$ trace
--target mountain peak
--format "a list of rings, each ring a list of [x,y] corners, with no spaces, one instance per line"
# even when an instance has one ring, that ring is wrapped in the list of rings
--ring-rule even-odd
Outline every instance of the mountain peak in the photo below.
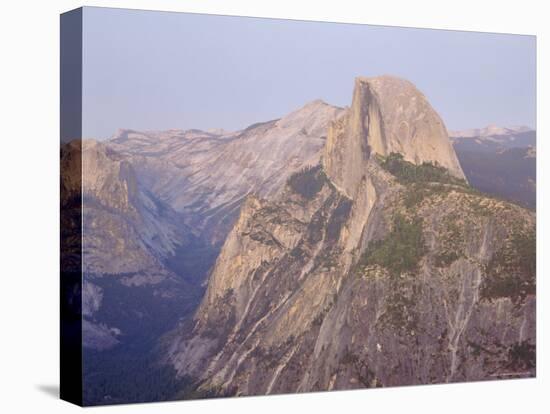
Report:
[[[316,99],[314,100],[309,102],[304,105],[301,109],[312,108],[321,108],[327,106],[333,106],[329,104],[321,99]]]
[[[277,121],[277,126],[280,128],[300,128],[307,134],[312,134],[318,136],[322,136],[326,134],[325,130],[327,124],[334,119],[341,115],[344,110],[343,109],[329,104],[319,99],[317,99],[308,103],[285,116]]]
[[[416,90],[415,85],[411,82],[409,80],[391,75],[386,74],[379,76],[371,77],[359,76],[355,78],[355,84],[361,83],[370,85],[378,90],[385,90],[392,89],[403,92],[407,89],[412,90]]]
[[[392,76],[386,75],[378,77],[356,77],[352,103],[345,116],[330,126],[324,158],[325,168],[334,183],[352,197],[364,173],[366,162],[372,153],[386,156],[393,152],[402,154],[405,160],[418,164],[425,162],[431,162],[447,168],[455,177],[464,178],[462,171],[442,120],[423,95],[410,81]]]

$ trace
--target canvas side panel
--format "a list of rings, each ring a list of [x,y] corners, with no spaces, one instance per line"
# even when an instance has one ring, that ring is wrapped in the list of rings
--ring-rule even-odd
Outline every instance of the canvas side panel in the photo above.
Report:
[[[78,405],[82,405],[82,240],[82,159],[81,155],[82,137],[82,8],[61,14],[60,25],[60,235],[60,380],[60,398]]]

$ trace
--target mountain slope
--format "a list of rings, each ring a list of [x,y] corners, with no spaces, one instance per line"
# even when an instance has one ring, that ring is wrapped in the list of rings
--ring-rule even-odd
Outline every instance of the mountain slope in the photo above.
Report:
[[[377,85],[382,81],[384,89],[398,94],[403,81],[387,78],[357,80],[351,109],[332,124],[322,162],[292,175],[283,190],[271,199],[249,196],[219,255],[205,296],[192,322],[181,326],[171,337],[168,362],[184,377],[194,383],[178,395],[185,398],[209,395],[250,395],[322,390],[533,376],[535,336],[534,310],[534,214],[524,209],[477,193],[466,184],[443,127],[426,102],[413,95],[399,95],[403,105],[394,107],[399,116],[381,103]],[[391,126],[403,124],[414,126],[420,112],[429,120],[423,130],[439,133],[400,135]],[[414,149],[410,140],[418,141],[422,136],[430,143]]]
[[[125,156],[133,165],[140,180],[150,192],[185,216],[186,222],[195,232],[208,236],[213,243],[221,243],[234,222],[244,198],[250,193],[257,193],[267,197],[278,192],[289,175],[303,166],[317,163],[325,140],[328,123],[344,111],[320,101],[314,101],[278,120],[254,124],[242,131],[231,133],[206,132],[196,130],[141,133],[133,131],[120,131],[107,145]]]
[[[177,216],[165,206],[161,205],[139,186],[132,166],[118,154],[97,141],[84,141],[82,148],[82,162],[83,229],[83,264],[85,273],[104,274],[134,273],[145,269],[162,267],[158,262],[162,256],[173,252],[177,243],[181,242],[177,237]],[[104,231],[109,234],[99,234]]]
[[[134,301],[127,302],[124,308],[109,303],[113,301],[125,302],[124,296],[135,296],[137,290],[147,290],[152,297],[159,296],[178,298],[176,308],[181,310],[187,306],[182,300],[190,297],[192,278],[186,279],[189,275],[177,274],[166,266],[166,260],[175,254],[178,247],[191,245],[192,239],[180,216],[168,207],[157,200],[140,186],[131,165],[118,154],[97,141],[87,140],[78,145],[67,143],[62,152],[62,171],[71,171],[70,163],[81,163],[82,180],[72,180],[70,175],[62,176],[63,193],[66,199],[61,201],[64,206],[70,205],[72,197],[82,197],[82,240],[77,242],[82,244],[83,299],[83,345],[95,349],[107,349],[132,336],[131,332],[137,333],[133,317],[128,315],[135,311],[144,317],[155,313],[157,309],[147,307],[144,302]],[[110,307],[110,312],[104,312],[104,306]],[[192,296],[198,297],[197,292]]]
[[[536,132],[525,127],[507,128],[489,127],[485,129],[461,132],[455,132],[456,136],[452,137],[452,142],[463,169],[471,185],[480,190],[520,204],[532,209],[536,209]],[[472,136],[474,132],[481,135]],[[494,135],[495,131],[499,135]]]

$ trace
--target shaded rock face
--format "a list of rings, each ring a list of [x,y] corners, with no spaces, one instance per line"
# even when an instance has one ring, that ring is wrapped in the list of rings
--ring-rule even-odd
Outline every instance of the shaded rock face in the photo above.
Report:
[[[352,197],[362,174],[362,168],[372,152],[386,157],[391,153],[401,153],[406,160],[416,164],[427,162],[436,163],[447,169],[457,178],[465,178],[448,137],[446,129],[442,121],[425,97],[415,86],[408,81],[388,76],[373,78],[356,78],[352,104],[344,116],[330,126],[324,157],[324,167],[334,183]]]
[[[134,273],[149,268],[161,268],[159,260],[173,251],[179,241],[176,214],[160,204],[138,186],[136,177],[132,166],[118,154],[97,141],[83,141],[82,148],[83,248],[83,269],[85,273],[104,274]]]
[[[81,261],[75,261],[74,266],[65,268],[64,272],[83,273],[82,289],[83,346],[95,350],[106,350],[139,334],[139,327],[136,323],[136,315],[142,324],[161,307],[172,302],[173,307],[180,310],[192,307],[198,293],[189,280],[171,270],[165,263],[179,247],[189,244],[189,231],[178,214],[141,187],[131,164],[120,155],[102,143],[92,140],[67,143],[62,149],[61,163],[63,194],[62,205],[68,212],[76,197],[82,200],[81,220],[74,220],[82,226],[81,230],[72,227],[74,233],[62,234],[65,252],[82,247]],[[81,213],[77,207],[74,212],[75,216]]]
[[[526,209],[476,193],[466,184],[442,123],[425,101],[410,105],[411,98],[424,99],[409,84],[387,78],[357,81],[352,108],[330,127],[322,163],[291,175],[282,191],[272,198],[249,196],[219,255],[202,302],[193,320],[174,331],[167,360],[181,376],[193,381],[192,393],[183,390],[179,397],[222,395],[251,395],[535,376],[535,323],[534,214]],[[398,151],[400,168],[391,171],[382,156]],[[422,136],[435,151],[412,149]],[[425,119],[426,125],[408,122],[409,132],[400,129],[404,119]]]

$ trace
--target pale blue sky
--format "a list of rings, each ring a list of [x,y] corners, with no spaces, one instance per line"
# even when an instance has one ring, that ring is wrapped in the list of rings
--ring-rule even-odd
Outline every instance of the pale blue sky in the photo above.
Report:
[[[240,129],[256,122],[278,118],[312,100],[320,98],[331,104],[345,106],[350,104],[354,77],[389,74],[407,78],[423,91],[450,129],[481,127],[490,124],[535,126],[536,101],[536,37],[526,36],[344,24],[190,14],[86,7],[84,11],[83,137],[109,138],[119,128],[146,130],[210,128]]]

